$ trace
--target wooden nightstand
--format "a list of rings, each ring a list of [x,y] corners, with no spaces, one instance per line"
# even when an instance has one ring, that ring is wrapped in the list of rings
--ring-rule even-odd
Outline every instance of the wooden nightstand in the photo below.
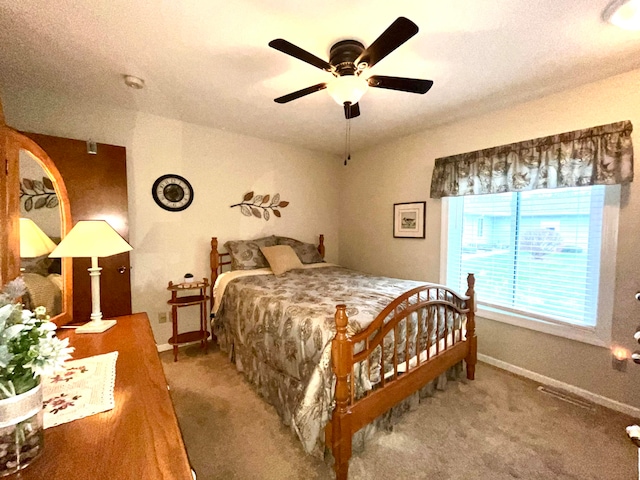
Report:
[[[203,277],[203,281],[197,282],[173,284],[173,282],[169,282],[167,289],[171,292],[171,299],[167,302],[172,308],[172,317],[173,335],[167,342],[173,346],[174,361],[177,361],[178,351],[178,346],[182,344],[199,341],[206,354],[208,347],[208,341],[209,333],[207,327],[207,301],[210,297],[206,293],[209,285],[207,279]],[[178,333],[178,308],[192,305],[200,305],[200,330]],[[199,293],[194,295],[185,295],[179,296],[178,293],[197,289]]]

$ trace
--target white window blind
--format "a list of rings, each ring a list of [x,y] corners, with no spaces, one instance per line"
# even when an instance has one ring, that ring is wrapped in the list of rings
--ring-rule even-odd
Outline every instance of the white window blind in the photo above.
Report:
[[[590,327],[596,326],[597,318],[605,191],[604,185],[587,187],[537,190],[522,192],[455,197],[449,199],[449,222],[447,258],[447,283],[458,290],[464,290],[467,272],[476,274],[476,291],[479,304],[547,321]]]

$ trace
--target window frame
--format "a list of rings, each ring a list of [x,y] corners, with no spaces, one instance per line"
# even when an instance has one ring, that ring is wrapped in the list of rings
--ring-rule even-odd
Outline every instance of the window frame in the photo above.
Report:
[[[545,320],[536,316],[494,307],[483,305],[481,299],[477,299],[477,316],[492,320],[598,346],[609,348],[611,343],[611,338],[615,285],[615,273],[617,250],[618,227],[620,203],[620,185],[609,185],[605,187],[602,217],[602,234],[600,254],[600,274],[598,282],[598,301],[596,319],[596,325],[592,327],[576,325],[559,321]],[[460,197],[444,197],[441,202],[440,283],[447,285],[447,270],[449,238],[450,214],[454,206],[451,200]],[[454,289],[460,288],[453,285]]]

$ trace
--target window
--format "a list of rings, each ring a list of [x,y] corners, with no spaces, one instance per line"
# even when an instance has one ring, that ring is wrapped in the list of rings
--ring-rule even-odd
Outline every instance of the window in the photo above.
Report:
[[[615,258],[619,186],[592,186],[586,187],[538,190],[446,198],[448,215],[442,215],[447,224],[443,231],[446,236],[446,283],[454,289],[465,291],[467,272],[476,275],[476,293],[481,316],[599,344],[607,344],[610,335]]]

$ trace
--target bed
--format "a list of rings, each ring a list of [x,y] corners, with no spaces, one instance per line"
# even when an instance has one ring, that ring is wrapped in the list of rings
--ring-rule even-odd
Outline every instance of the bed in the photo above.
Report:
[[[323,262],[325,249],[324,237],[320,234],[318,246],[311,252],[308,244],[283,237],[267,237],[255,240],[269,246],[283,244],[292,246],[303,263],[277,276],[278,269],[258,258],[254,244],[251,253],[227,241],[227,252],[219,252],[217,238],[212,238],[210,255],[213,305],[212,328],[222,349],[227,351],[250,382],[296,432],[307,452],[326,447],[332,451],[337,480],[347,479],[354,434],[430,382],[465,361],[467,379],[473,380],[477,356],[474,310],[474,275],[468,274],[468,290],[462,295],[442,285],[372,276]]]

